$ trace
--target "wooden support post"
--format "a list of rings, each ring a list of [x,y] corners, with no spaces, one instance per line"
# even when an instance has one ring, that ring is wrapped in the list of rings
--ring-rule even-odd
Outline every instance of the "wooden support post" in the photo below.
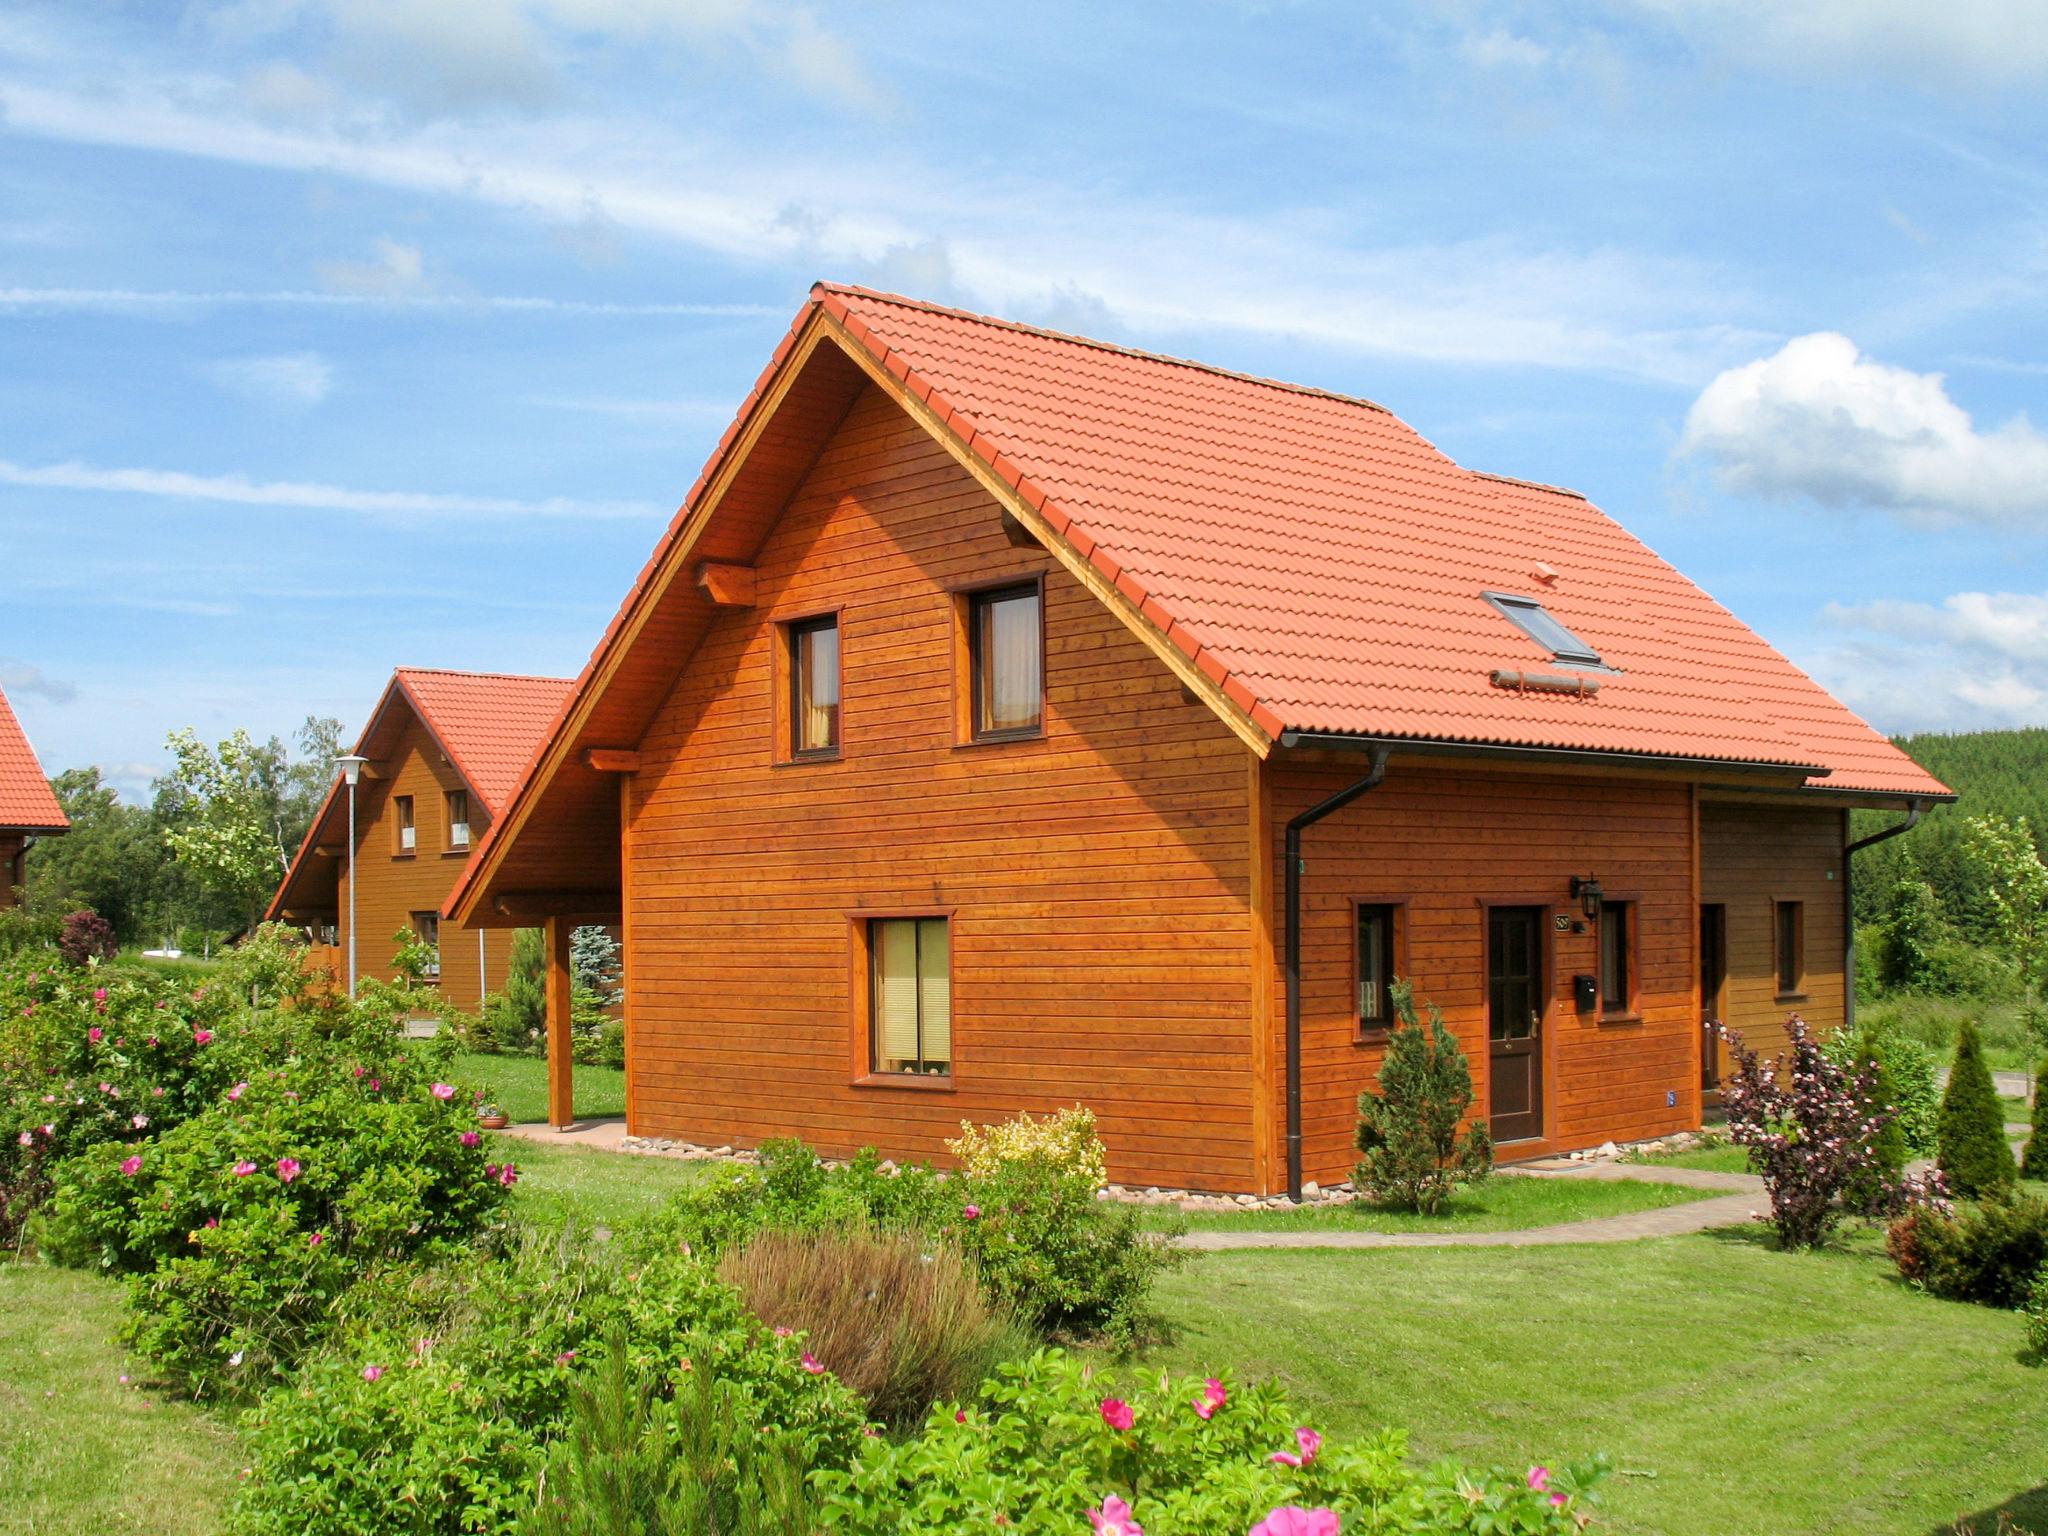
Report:
[[[549,1123],[556,1128],[566,1127],[574,1122],[573,1083],[573,1048],[571,1030],[572,987],[571,950],[572,920],[566,916],[551,916],[545,920],[545,1007],[548,1080]]]

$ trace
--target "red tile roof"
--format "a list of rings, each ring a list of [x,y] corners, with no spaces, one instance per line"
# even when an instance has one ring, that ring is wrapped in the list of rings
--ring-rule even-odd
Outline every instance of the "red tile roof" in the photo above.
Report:
[[[38,761],[4,694],[0,694],[0,829],[43,832],[60,831],[69,827],[68,820],[52,791]]]
[[[1265,730],[1599,751],[1813,767],[1815,787],[1941,796],[1945,788],[1583,496],[1463,469],[1387,410],[1367,401],[1236,374],[856,288],[819,284],[811,298],[928,406]],[[1535,597],[1615,668],[1592,698],[1506,691],[1490,680],[1495,669],[1565,670],[1485,602],[1488,590]]]
[[[568,679],[402,667],[395,672],[395,684],[401,686],[454,765],[493,815],[503,806],[567,700],[573,683]]]

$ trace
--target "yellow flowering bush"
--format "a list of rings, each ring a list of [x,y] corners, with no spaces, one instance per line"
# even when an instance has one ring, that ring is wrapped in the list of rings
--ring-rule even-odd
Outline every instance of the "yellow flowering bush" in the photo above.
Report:
[[[1096,1133],[1094,1112],[1077,1104],[1039,1119],[1026,1112],[998,1124],[978,1126],[962,1121],[962,1135],[945,1143],[967,1175],[978,1178],[992,1176],[1008,1164],[1033,1163],[1099,1189],[1106,1181],[1104,1148]]]

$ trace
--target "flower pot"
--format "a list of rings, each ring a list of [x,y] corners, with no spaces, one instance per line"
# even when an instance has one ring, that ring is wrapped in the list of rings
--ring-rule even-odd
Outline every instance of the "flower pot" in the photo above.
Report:
[[[506,1128],[509,1123],[508,1117],[502,1113],[479,1115],[478,1123],[482,1128],[497,1130]]]

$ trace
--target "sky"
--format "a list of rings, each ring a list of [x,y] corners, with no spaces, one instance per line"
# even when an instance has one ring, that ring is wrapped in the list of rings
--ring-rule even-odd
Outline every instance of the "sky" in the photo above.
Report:
[[[574,675],[815,278],[857,282],[1379,400],[1464,465],[1580,489],[1886,732],[2048,723],[2048,316],[2048,22],[2035,0],[1472,0],[1434,5],[1289,3],[777,5],[741,0],[0,0],[0,680],[50,772],[90,763],[141,799],[176,727],[289,735],[308,714],[338,716],[353,735],[396,664]]]

